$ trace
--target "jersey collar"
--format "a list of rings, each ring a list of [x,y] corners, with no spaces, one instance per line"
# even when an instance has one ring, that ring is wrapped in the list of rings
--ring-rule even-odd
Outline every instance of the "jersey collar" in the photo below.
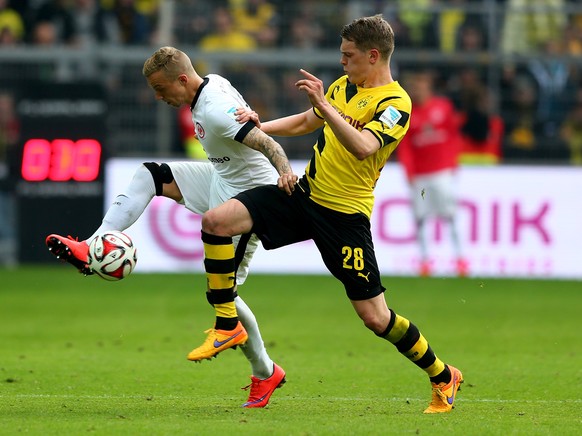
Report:
[[[204,77],[202,84],[199,87],[190,106],[190,109],[192,112],[204,87],[208,84],[209,80],[209,78],[208,77]]]

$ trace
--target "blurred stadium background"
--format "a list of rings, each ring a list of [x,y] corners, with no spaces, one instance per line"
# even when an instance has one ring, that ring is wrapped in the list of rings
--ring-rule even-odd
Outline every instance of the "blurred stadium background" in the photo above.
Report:
[[[299,67],[312,71],[328,84],[341,73],[338,48],[340,27],[358,16],[382,13],[394,27],[397,41],[392,65],[397,79],[421,67],[436,72],[438,91],[452,99],[460,115],[491,127],[483,140],[483,159],[464,164],[473,183],[463,189],[477,197],[509,188],[507,201],[514,218],[535,231],[525,234],[518,261],[510,253],[519,241],[514,228],[512,243],[500,244],[497,230],[489,239],[490,248],[504,253],[486,252],[478,262],[498,265],[482,271],[490,275],[516,275],[582,277],[575,224],[580,222],[580,187],[582,156],[582,4],[578,1],[556,0],[318,0],[215,0],[0,0],[0,265],[53,261],[44,249],[43,236],[52,231],[88,236],[99,222],[109,194],[105,184],[119,191],[123,181],[107,181],[107,162],[121,162],[125,159],[176,159],[199,156],[188,113],[155,102],[141,71],[144,60],[160,45],[176,45],[189,54],[202,74],[212,72],[227,76],[264,120],[307,109],[307,99],[293,88]],[[302,162],[311,155],[312,139],[281,139],[290,157]],[[491,227],[502,208],[493,196],[482,208],[492,210],[482,227]],[[561,237],[560,254],[550,258],[548,244]],[[95,147],[102,148],[97,172],[91,172]],[[567,207],[548,207],[555,193]],[[572,261],[565,272],[554,266],[564,259]],[[487,189],[490,180],[499,180],[499,187]],[[522,215],[516,209],[516,198],[523,203]],[[410,267],[387,272],[407,274]],[[466,137],[475,134],[467,122]],[[86,160],[76,162],[76,152]],[[476,173],[486,165],[487,173]],[[517,270],[508,264],[519,262]]]

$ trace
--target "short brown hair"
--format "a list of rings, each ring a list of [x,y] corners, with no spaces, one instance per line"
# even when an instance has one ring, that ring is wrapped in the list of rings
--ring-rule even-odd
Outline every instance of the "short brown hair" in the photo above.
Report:
[[[383,19],[381,13],[373,16],[359,18],[344,26],[340,33],[341,38],[354,42],[358,49],[364,51],[376,48],[385,59],[389,60],[394,50],[394,34],[393,30],[387,21]]]
[[[168,77],[173,78],[177,77],[181,74],[186,73],[190,73],[194,71],[193,67],[189,58],[185,53],[173,47],[166,46],[159,49],[145,61],[142,72],[145,77],[148,77],[152,74],[163,69]]]

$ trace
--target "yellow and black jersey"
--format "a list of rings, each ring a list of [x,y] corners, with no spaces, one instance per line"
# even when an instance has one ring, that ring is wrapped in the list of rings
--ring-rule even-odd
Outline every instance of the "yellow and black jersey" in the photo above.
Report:
[[[347,214],[360,213],[371,216],[374,200],[373,191],[381,171],[390,155],[400,142],[408,129],[411,110],[411,101],[409,96],[397,81],[383,86],[371,88],[362,88],[349,82],[346,75],[334,82],[328,89],[326,98],[340,115],[352,126],[360,131],[366,129],[373,133],[379,141],[380,149],[374,154],[363,160],[359,160],[344,148],[335,136],[330,126],[325,123],[322,131],[314,147],[314,154],[306,168],[306,175],[311,192],[310,197],[317,203],[325,207]],[[318,110],[314,109],[316,116],[323,118]]]

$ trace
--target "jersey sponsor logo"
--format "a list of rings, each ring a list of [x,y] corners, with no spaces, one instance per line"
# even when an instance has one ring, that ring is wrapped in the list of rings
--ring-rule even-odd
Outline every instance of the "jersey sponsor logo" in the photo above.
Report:
[[[380,119],[384,124],[388,125],[389,128],[392,129],[402,117],[402,115],[398,110],[391,106],[388,106],[388,107],[383,113],[380,117]]]
[[[197,122],[196,121],[195,126],[196,134],[199,139],[204,139],[205,135],[205,131],[203,127]]]
[[[217,157],[219,158],[213,157],[209,157],[208,160],[213,163],[223,163],[231,161],[229,160],[231,159],[227,156],[223,156],[225,157]]]
[[[235,113],[237,109],[235,106],[234,106],[225,111],[225,112],[229,117],[235,120],[236,120],[236,116]]]
[[[341,117],[345,120],[351,125],[355,128],[360,131],[363,129],[366,124],[365,122],[357,120],[351,116],[346,114],[338,108],[334,107]]]

